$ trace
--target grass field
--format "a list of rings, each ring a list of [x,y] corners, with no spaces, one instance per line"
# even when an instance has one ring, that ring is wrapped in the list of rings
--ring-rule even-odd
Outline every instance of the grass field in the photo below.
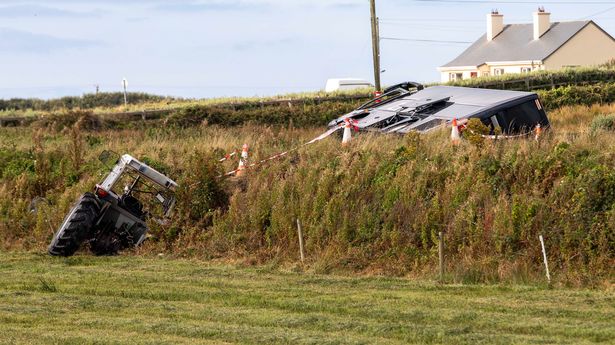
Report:
[[[266,268],[246,268],[189,260],[134,256],[51,258],[45,254],[23,253],[0,253],[0,343],[46,343],[79,344],[136,343],[140,344],[183,343],[220,344],[225,343],[360,344],[478,344],[517,344],[521,343],[560,344],[615,343],[615,298],[612,291],[551,289],[538,286],[439,285],[432,282],[390,278],[325,276]]]

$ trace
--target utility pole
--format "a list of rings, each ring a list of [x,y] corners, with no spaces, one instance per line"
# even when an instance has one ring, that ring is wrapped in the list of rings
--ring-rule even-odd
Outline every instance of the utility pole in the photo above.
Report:
[[[373,57],[374,76],[375,84],[376,91],[381,91],[380,76],[380,57],[379,36],[378,19],[376,15],[376,11],[375,0],[370,0],[371,22],[372,39]]]

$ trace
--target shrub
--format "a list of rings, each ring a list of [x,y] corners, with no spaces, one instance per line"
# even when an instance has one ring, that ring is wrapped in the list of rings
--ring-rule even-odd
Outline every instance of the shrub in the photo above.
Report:
[[[594,131],[600,130],[615,131],[615,114],[612,114],[608,115],[604,115],[598,116],[592,120],[590,127],[591,130]]]

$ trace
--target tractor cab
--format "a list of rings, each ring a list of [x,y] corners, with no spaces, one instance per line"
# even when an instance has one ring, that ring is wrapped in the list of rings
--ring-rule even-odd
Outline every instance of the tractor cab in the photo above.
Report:
[[[169,216],[175,204],[175,197],[174,192],[177,187],[177,183],[146,164],[125,153],[117,160],[111,172],[102,183],[96,186],[95,193],[99,198],[113,203],[125,209],[134,215],[144,220],[151,215],[158,220]],[[99,159],[105,163],[115,154],[110,151],[103,151]]]

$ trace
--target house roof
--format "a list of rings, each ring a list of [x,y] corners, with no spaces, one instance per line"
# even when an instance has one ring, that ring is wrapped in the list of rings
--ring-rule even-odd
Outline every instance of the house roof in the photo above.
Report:
[[[441,67],[474,66],[479,66],[487,62],[514,61],[530,61],[534,60],[539,61],[546,59],[562,46],[580,31],[594,21],[573,21],[569,22],[557,22],[553,23],[548,31],[541,36],[539,40],[534,40],[533,33],[533,24],[510,24],[505,26],[502,32],[489,42],[486,34],[482,36],[460,55],[455,59]]]

